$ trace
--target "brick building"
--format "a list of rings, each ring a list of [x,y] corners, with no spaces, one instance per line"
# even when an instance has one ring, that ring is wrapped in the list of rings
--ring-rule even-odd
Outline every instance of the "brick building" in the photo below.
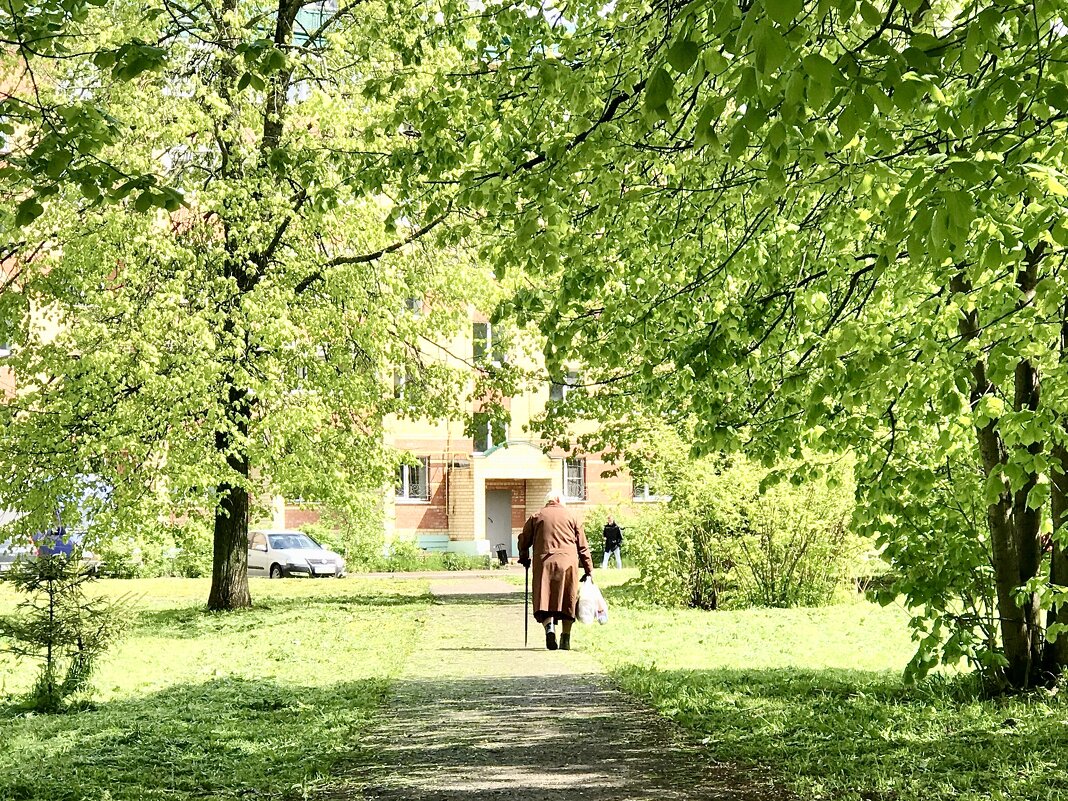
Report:
[[[502,543],[511,557],[517,554],[517,538],[526,519],[541,507],[549,490],[561,490],[580,517],[591,505],[614,505],[653,500],[645,486],[635,487],[625,470],[609,477],[601,474],[614,468],[596,454],[573,456],[558,450],[545,450],[528,428],[529,422],[544,410],[550,399],[561,399],[580,378],[572,372],[560,384],[550,382],[505,402],[511,416],[506,431],[494,430],[486,420],[473,437],[465,434],[465,420],[435,422],[387,419],[385,443],[412,458],[397,469],[395,485],[384,492],[386,540],[411,540],[426,550],[485,555]],[[514,356],[493,343],[493,330],[485,318],[473,312],[471,328],[443,347],[437,357],[474,364],[483,359],[507,359]],[[277,500],[272,525],[291,529],[318,518],[317,512]],[[457,390],[466,398],[473,386],[473,380]]]

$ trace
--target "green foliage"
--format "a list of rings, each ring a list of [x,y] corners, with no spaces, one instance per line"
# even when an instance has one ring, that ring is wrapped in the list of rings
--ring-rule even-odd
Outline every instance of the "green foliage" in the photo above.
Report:
[[[93,578],[81,561],[79,552],[76,548],[73,555],[40,556],[17,561],[5,577],[25,598],[19,605],[15,615],[0,617],[0,649],[40,663],[39,671],[26,700],[26,707],[34,712],[55,713],[66,710],[71,698],[88,693],[97,662],[113,644],[120,631],[125,608],[122,601],[107,601],[87,596],[83,586]]]
[[[568,25],[554,25],[553,15],[500,12],[480,20],[477,36],[447,17],[437,35],[480,67],[440,75],[449,99],[419,98],[410,113],[421,123],[423,169],[463,181],[461,196],[487,223],[486,255],[503,269],[524,270],[529,277],[499,313],[542,329],[549,372],[582,363],[592,390],[569,405],[569,416],[632,423],[657,419],[691,434],[695,452],[708,454],[742,449],[755,459],[798,460],[808,453],[856,453],[863,527],[889,531],[902,475],[935,484],[948,463],[962,468],[962,485],[927,501],[930,520],[950,521],[932,505],[943,499],[1001,527],[981,534],[982,523],[943,531],[923,524],[928,543],[896,551],[929,626],[943,619],[947,657],[973,648],[952,638],[972,621],[952,619],[958,597],[996,592],[1001,652],[1010,684],[1028,686],[1045,654],[1042,610],[1050,607],[1068,578],[1041,572],[1043,519],[1052,515],[1057,478],[1068,473],[1068,341],[1063,338],[1068,290],[1062,265],[1068,246],[1068,95],[1061,66],[1068,57],[1062,3],[1010,1],[1002,4],[732,2],[640,7],[580,0],[567,3]],[[978,588],[962,569],[986,550],[993,568]],[[463,135],[435,106],[469,110]],[[966,536],[965,558],[946,572],[941,565]]]
[[[844,478],[848,471],[841,465],[829,467],[825,476],[763,488],[771,473],[741,458],[708,460],[692,464],[685,477],[671,485],[671,502],[645,515],[628,541],[628,551],[641,572],[638,584],[647,598],[658,603],[687,605],[707,609],[752,606],[779,607],[825,605],[852,576],[859,551],[858,541],[848,530],[854,488]]]
[[[320,508],[321,516],[317,523],[302,525],[301,529],[326,548],[333,550],[344,557],[348,572],[361,572],[379,569],[382,563],[385,540],[385,531],[381,496],[373,493],[367,493],[355,496],[343,509]]]

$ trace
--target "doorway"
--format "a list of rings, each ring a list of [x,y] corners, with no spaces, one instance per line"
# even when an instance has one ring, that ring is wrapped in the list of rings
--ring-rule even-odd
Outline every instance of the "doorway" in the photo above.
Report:
[[[513,539],[511,522],[512,510],[512,490],[487,490],[486,495],[486,537],[492,547],[499,543],[504,544],[509,557],[517,556]]]

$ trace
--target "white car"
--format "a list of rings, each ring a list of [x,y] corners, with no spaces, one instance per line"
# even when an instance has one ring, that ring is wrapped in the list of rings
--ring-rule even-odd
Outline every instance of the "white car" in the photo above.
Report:
[[[306,534],[298,531],[270,530],[266,531],[253,531],[249,532],[248,572],[251,577],[257,576],[280,578],[287,576],[332,577],[341,577],[345,575],[345,562],[340,555],[326,549]]]

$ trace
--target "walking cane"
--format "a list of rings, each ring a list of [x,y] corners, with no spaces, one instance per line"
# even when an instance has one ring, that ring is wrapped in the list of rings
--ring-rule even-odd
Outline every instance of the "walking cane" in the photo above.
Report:
[[[529,621],[529,614],[528,610],[529,606],[529,565],[525,565],[525,581],[524,604],[524,647],[528,647]]]

